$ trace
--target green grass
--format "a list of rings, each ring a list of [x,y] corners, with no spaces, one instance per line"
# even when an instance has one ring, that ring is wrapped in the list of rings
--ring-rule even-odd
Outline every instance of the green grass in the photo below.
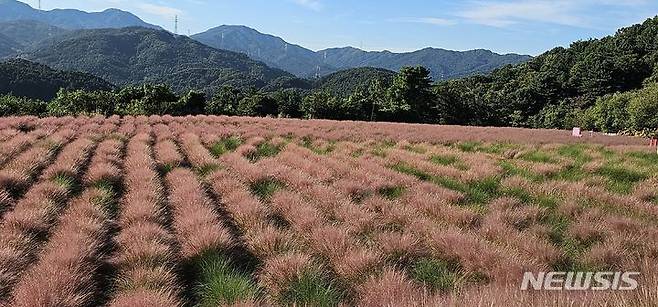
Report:
[[[385,187],[378,190],[378,193],[384,197],[389,200],[394,200],[399,198],[403,195],[407,188],[398,186],[393,186],[395,187]]]
[[[409,272],[412,279],[428,288],[432,291],[448,291],[454,289],[458,278],[459,264],[437,259],[429,258],[423,258],[414,263]]]
[[[469,169],[457,156],[451,155],[432,155],[429,159],[429,161],[435,164],[445,166],[452,166],[460,170],[464,170],[464,171]]]
[[[525,153],[520,156],[519,159],[520,159],[531,162],[542,163],[556,163],[555,159],[549,154],[546,152],[541,151],[537,150],[533,150]]]
[[[496,143],[484,144],[480,142],[472,141],[468,141],[464,142],[460,142],[453,146],[464,152],[480,152],[492,154],[503,154],[506,150],[518,148],[518,145],[510,143]]]
[[[591,156],[588,155],[584,152],[587,147],[581,144],[574,144],[572,145],[565,145],[559,148],[557,151],[558,154],[564,157],[570,158],[576,161],[576,163],[580,163],[580,164],[588,162],[592,160]]]
[[[609,181],[608,187],[611,191],[624,194],[627,194],[631,192],[634,184],[640,181],[647,179],[649,177],[646,173],[635,170],[628,169],[620,166],[609,165],[602,166],[595,174],[606,177]]]
[[[390,168],[399,172],[413,176],[423,181],[428,181],[455,191],[462,192],[466,197],[464,205],[482,205],[494,199],[500,195],[500,178],[494,177],[481,180],[469,183],[463,183],[451,178],[441,177],[432,175],[403,163],[398,163]]]
[[[51,178],[52,181],[66,189],[70,191],[76,190],[78,187],[76,179],[66,174],[57,174]]]
[[[194,170],[196,174],[202,177],[205,177],[212,173],[221,168],[220,165],[212,163],[213,164],[209,164],[203,165],[199,167],[195,167]]]
[[[309,136],[302,138],[301,143],[302,146],[310,150],[319,155],[325,155],[330,153],[334,151],[336,147],[336,141],[330,141],[328,145],[324,147],[319,147],[314,144],[312,139]]]
[[[308,270],[302,273],[298,279],[291,283],[289,287],[281,294],[281,301],[284,305],[311,306],[338,306],[343,298],[343,294],[322,276],[321,273],[316,270]]]
[[[270,142],[264,142],[256,145],[256,150],[248,154],[246,158],[253,163],[257,162],[261,159],[269,157],[273,157],[279,154],[285,145],[283,144],[279,144],[275,145]]]
[[[218,157],[229,152],[235,151],[243,142],[241,138],[233,136],[221,139],[216,142],[211,146],[210,151],[214,157]]]
[[[425,154],[427,151],[428,150],[424,147],[417,145],[408,145],[404,146],[404,149],[408,151],[420,154]]]
[[[285,187],[285,186],[282,182],[272,178],[267,178],[251,183],[250,186],[250,190],[253,195],[258,197],[262,201],[266,202],[269,201],[273,194],[277,191]]]
[[[195,288],[195,295],[198,302],[198,306],[211,306],[228,305],[247,301],[258,298],[259,294],[259,289],[249,275],[238,271],[227,257],[217,253],[208,253],[196,261],[197,279],[197,285]]]

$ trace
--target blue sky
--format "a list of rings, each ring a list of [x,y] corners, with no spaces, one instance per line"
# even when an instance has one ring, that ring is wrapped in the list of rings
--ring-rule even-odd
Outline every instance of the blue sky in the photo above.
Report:
[[[566,46],[572,41],[600,37],[614,33],[618,28],[640,22],[658,14],[658,0],[445,0],[211,0],[42,0],[42,8],[49,10],[55,8],[74,8],[89,11],[98,11],[112,7],[130,11],[148,22],[156,24],[173,31],[174,15],[180,15],[179,34],[196,33],[223,24],[239,24],[255,28],[262,32],[279,36],[290,42],[315,50],[331,47],[354,46],[369,50],[408,51],[428,47],[464,50],[482,48],[504,53],[510,52],[536,55],[556,46]],[[35,7],[38,0],[22,0]]]

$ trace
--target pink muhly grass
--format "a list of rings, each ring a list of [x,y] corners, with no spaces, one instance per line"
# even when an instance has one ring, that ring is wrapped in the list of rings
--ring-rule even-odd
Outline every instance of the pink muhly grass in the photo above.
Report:
[[[383,306],[436,306],[443,305],[434,300],[435,298],[428,297],[426,293],[412,283],[403,272],[390,269],[386,269],[380,276],[374,276],[370,278],[358,288],[359,296],[357,306]]]
[[[218,162],[203,145],[200,140],[198,135],[190,133],[186,133],[179,137],[181,148],[187,156],[190,163],[195,167],[201,168],[210,165],[218,164]]]
[[[346,230],[335,226],[320,226],[320,227],[313,229],[309,237],[310,248],[317,254],[331,262],[343,256],[349,249],[353,248],[355,244]]]
[[[341,279],[351,287],[361,284],[364,280],[377,273],[383,268],[384,264],[383,255],[362,247],[358,247],[349,250],[339,258],[332,262],[335,272]]]
[[[136,306],[145,307],[161,307],[165,306],[170,307],[179,307],[183,306],[182,302],[177,297],[175,293],[168,291],[144,289],[140,288],[135,290],[127,291],[119,293],[109,304],[109,306],[116,307],[132,307]]]
[[[401,264],[405,264],[412,260],[427,254],[427,251],[422,242],[411,234],[405,233],[389,232],[385,232],[377,235],[374,240],[376,243],[376,247],[388,260]]]
[[[157,163],[162,166],[166,166],[174,168],[181,165],[183,161],[183,157],[178,151],[176,144],[171,140],[164,140],[166,141],[159,142],[155,145],[154,150]]]
[[[149,223],[134,224],[123,229],[116,239],[119,248],[116,257],[114,261],[121,271],[130,267],[154,267],[163,265],[171,262],[174,256],[171,246],[173,239],[167,231],[158,225]]]
[[[12,206],[13,202],[13,200],[11,196],[4,190],[1,190],[0,188],[0,214],[7,210],[8,208]]]
[[[82,166],[90,154],[94,144],[91,140],[84,138],[83,139],[79,139],[69,144],[63,148],[61,152],[57,157],[54,163],[44,171],[41,178],[52,178],[59,175],[65,175],[63,176],[73,177],[77,176]]]
[[[120,272],[116,282],[118,296],[125,292],[130,292],[139,289],[154,291],[162,291],[174,293],[178,293],[178,288],[176,287],[178,279],[173,269],[173,266],[170,267],[163,265],[152,267],[143,267],[137,266],[132,268],[128,268]]]
[[[105,221],[100,215],[101,213],[93,209],[93,201],[103,196],[101,191],[93,189],[87,191],[73,201],[62,217],[62,222],[58,226],[45,249],[38,263],[28,271],[24,278],[17,284],[14,293],[14,304],[20,306],[75,306],[88,304],[95,294],[94,273],[100,261],[99,256],[100,249],[109,230],[105,225]]]
[[[294,235],[288,231],[281,230],[271,225],[262,225],[262,226],[252,228],[246,231],[245,236],[246,245],[253,254],[260,259],[266,260],[277,255],[285,253],[296,249],[299,244],[294,240]]]
[[[323,223],[320,212],[315,208],[309,204],[300,196],[292,192],[284,190],[275,193],[271,200],[272,206],[276,212],[282,215],[292,226],[298,233],[305,233],[310,231]]]
[[[43,231],[50,227],[51,221],[59,210],[61,204],[70,192],[63,187],[53,182],[41,182],[29,189],[25,196],[15,204],[14,210],[7,213],[4,220],[4,224],[0,225],[0,237],[5,230],[10,228],[19,229],[24,232],[29,233]]]
[[[342,223],[342,226],[346,228],[349,233],[355,236],[363,235],[374,231],[376,226],[375,215],[371,212],[367,211],[356,205],[350,202],[345,202],[336,208],[334,219]]]
[[[306,272],[312,268],[313,264],[310,255],[294,252],[276,256],[266,261],[262,270],[259,276],[259,282],[275,296],[279,295],[288,288],[290,284],[297,280]]]
[[[233,243],[231,234],[219,223],[211,206],[210,200],[205,196],[205,192],[192,172],[184,169],[175,169],[168,174],[166,179],[170,189],[169,200],[174,212],[174,219],[173,224],[177,233],[180,237],[181,247],[181,251],[184,258],[189,258],[197,256],[206,251],[213,250],[223,250],[231,247]]]
[[[461,207],[451,204],[451,201],[447,201],[436,194],[426,194],[413,188],[400,200],[409,206],[415,207],[418,211],[423,212],[431,216],[456,226],[465,227],[473,227],[479,224],[480,220],[480,215],[467,208]],[[460,199],[456,195],[453,200]]]

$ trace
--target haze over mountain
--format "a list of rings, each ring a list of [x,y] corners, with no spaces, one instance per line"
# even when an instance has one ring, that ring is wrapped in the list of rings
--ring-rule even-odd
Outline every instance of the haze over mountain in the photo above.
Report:
[[[4,42],[12,45],[15,53],[28,50],[40,42],[61,35],[70,31],[65,29],[40,22],[32,20],[18,20],[16,21],[0,22],[0,45]]]
[[[318,75],[322,76],[344,69],[362,67],[375,67],[396,71],[405,66],[425,66],[431,70],[433,79],[437,81],[490,72],[497,68],[509,64],[514,64],[529,60],[531,56],[512,54],[501,55],[485,50],[476,50],[460,52],[434,48],[428,48],[408,53],[393,53],[388,51],[370,52],[351,47],[326,49],[315,52],[300,46],[288,43],[284,40],[278,37],[261,33],[253,29],[243,26],[231,26],[225,25],[191,36],[191,37],[207,45],[217,48],[230,50],[247,54],[254,59],[262,61],[271,66],[285,70],[298,76],[307,78]]]
[[[223,85],[231,85],[244,88],[249,87],[262,88],[271,83],[284,84],[297,78],[292,75],[279,69],[273,69],[260,62],[250,59],[246,55],[229,51],[215,49],[184,36],[177,35],[161,30],[134,27],[119,29],[76,30],[43,42],[30,52],[23,54],[24,58],[44,64],[56,69],[81,71],[93,74],[118,85],[146,83],[164,83],[176,90],[197,89],[210,93]]]
[[[84,29],[107,28],[120,28],[124,27],[137,26],[149,28],[161,28],[145,22],[138,17],[131,13],[117,9],[108,9],[101,12],[88,12],[72,9],[57,9],[48,11],[40,10],[33,8],[29,5],[15,0],[0,0],[0,22],[14,21],[19,20],[32,20],[67,29]]]

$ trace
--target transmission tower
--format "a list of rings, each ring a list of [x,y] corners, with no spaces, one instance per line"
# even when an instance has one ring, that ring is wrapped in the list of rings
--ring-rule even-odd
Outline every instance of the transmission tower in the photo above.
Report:
[[[38,9],[41,10],[41,0],[38,0]]]
[[[175,21],[174,21],[175,23],[174,34],[178,34],[178,17],[179,16],[175,15]]]

